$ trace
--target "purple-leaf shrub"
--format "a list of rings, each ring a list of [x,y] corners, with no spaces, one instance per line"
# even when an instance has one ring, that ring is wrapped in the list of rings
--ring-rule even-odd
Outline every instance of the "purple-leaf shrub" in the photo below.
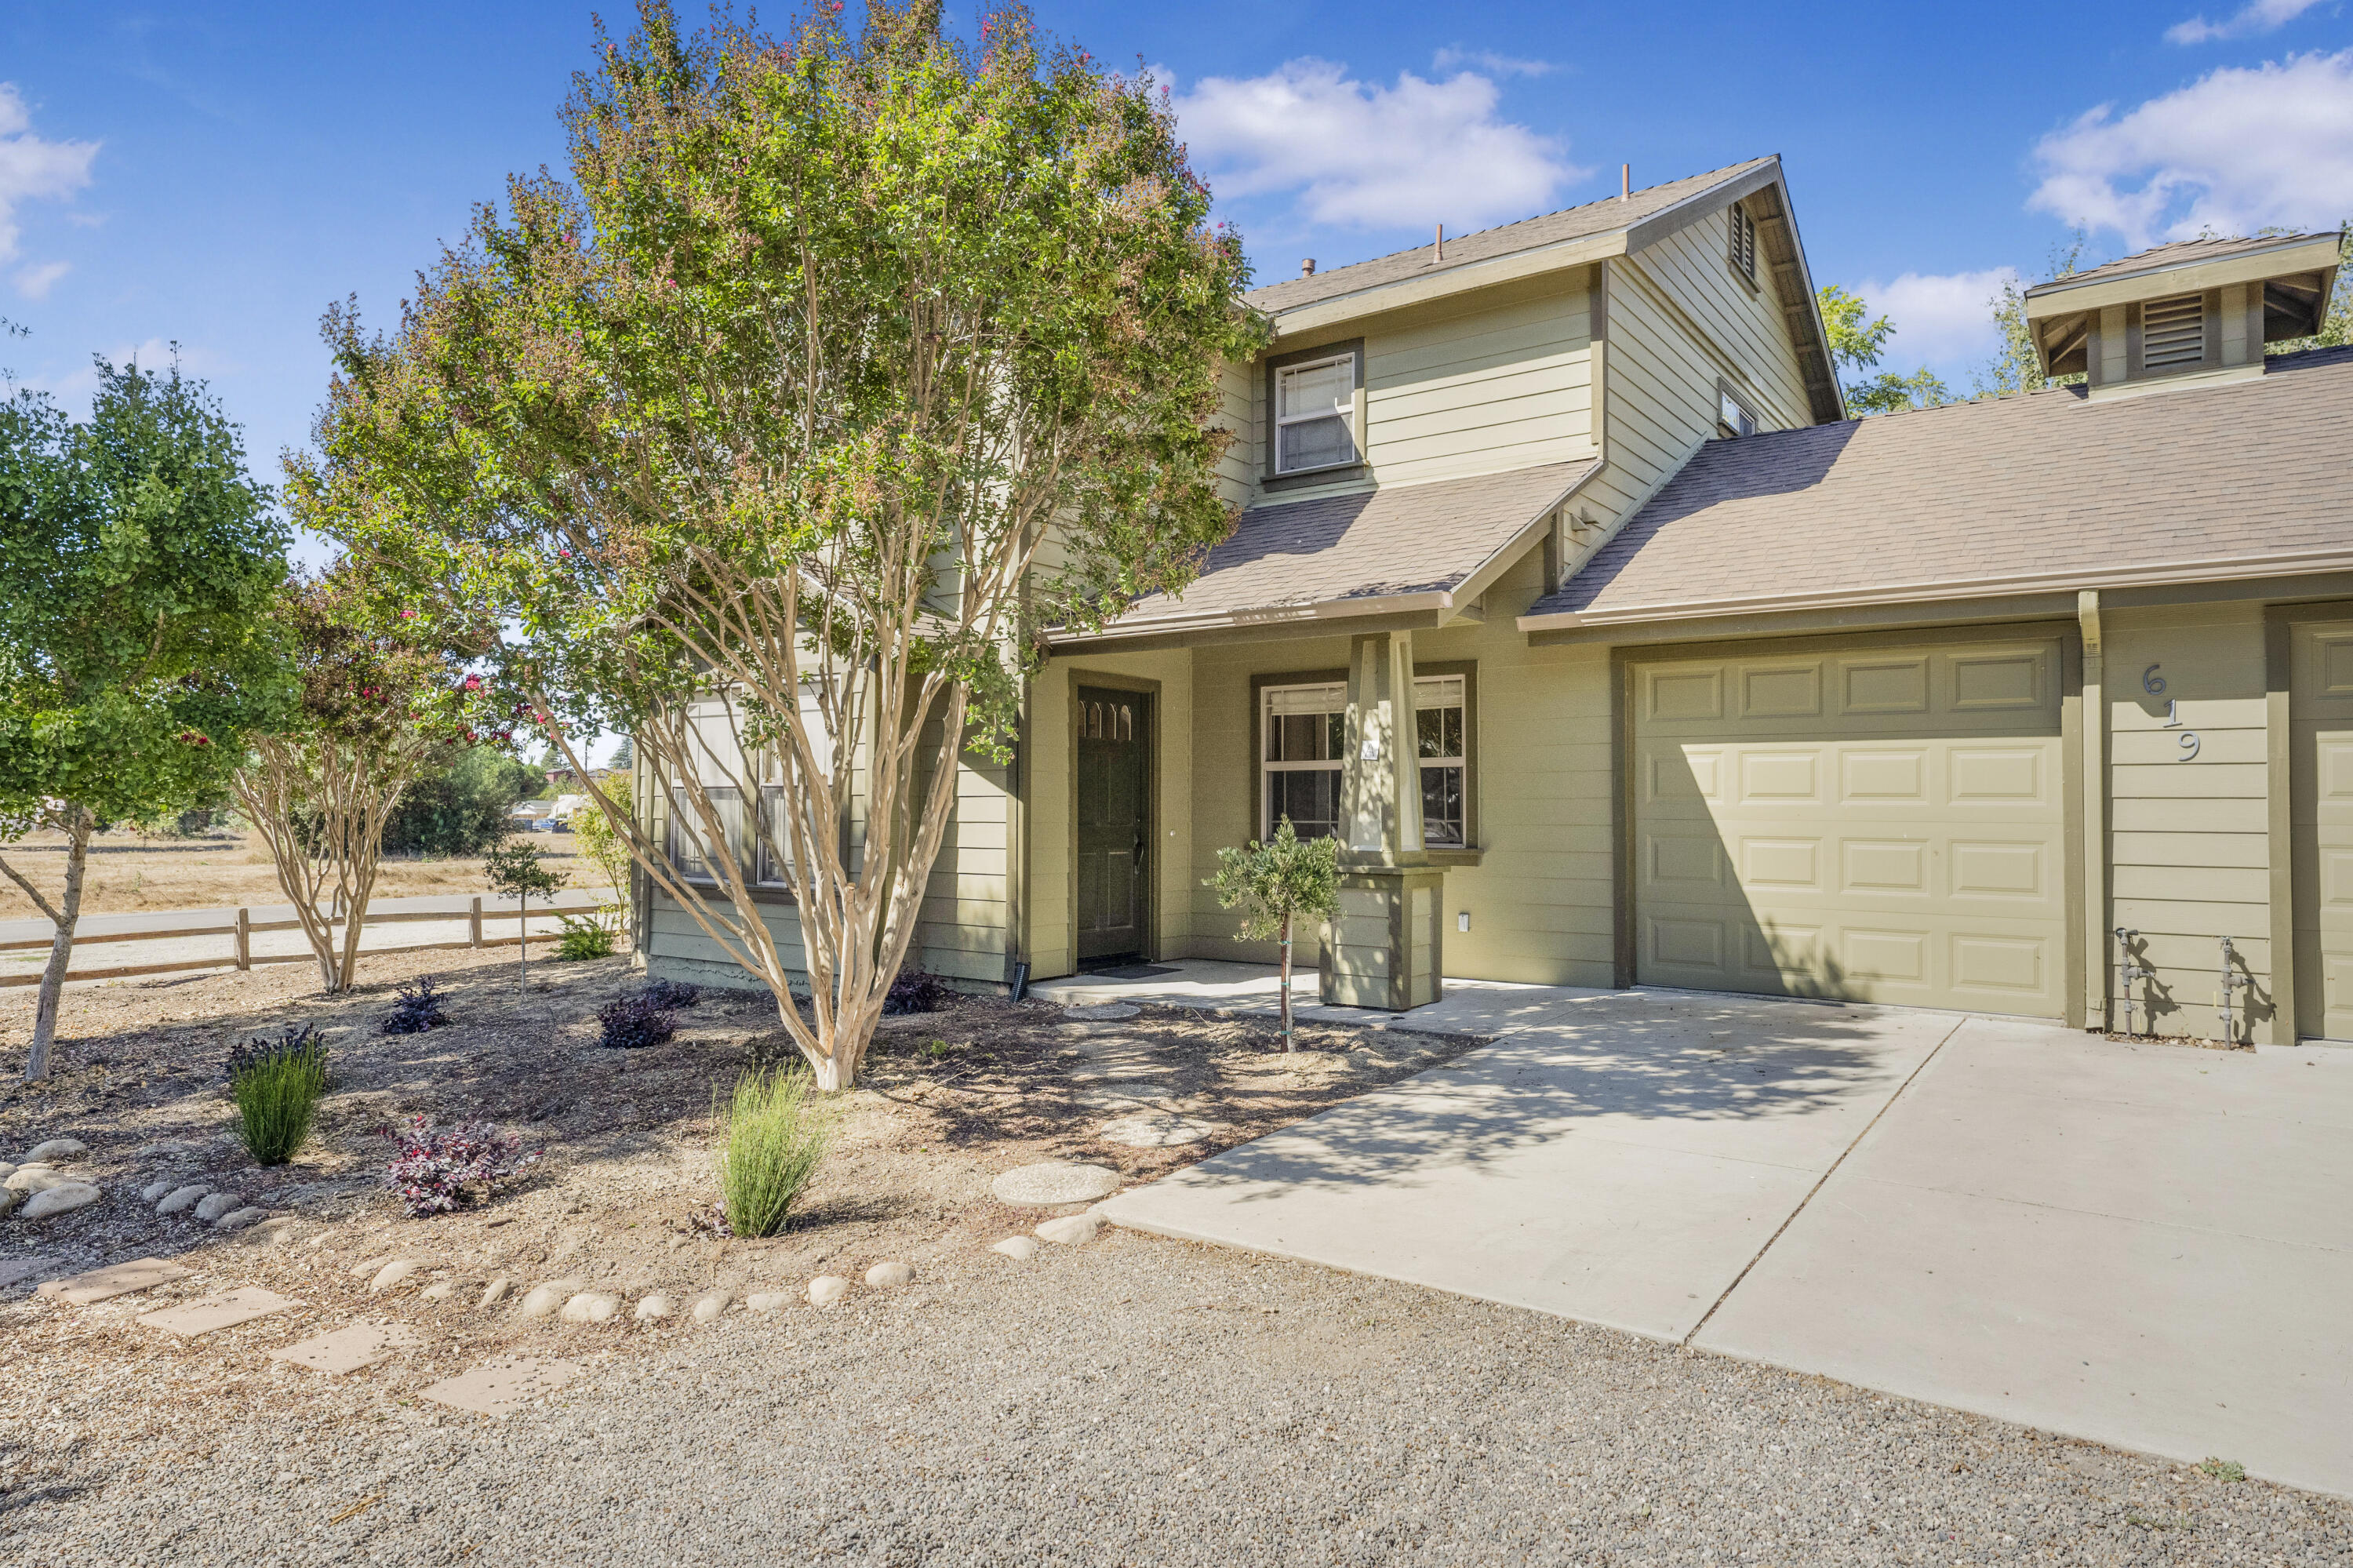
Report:
[[[498,1180],[509,1179],[541,1157],[541,1151],[521,1153],[522,1138],[486,1122],[439,1128],[420,1114],[406,1128],[381,1129],[396,1150],[385,1171],[385,1186],[399,1195],[413,1218],[455,1210],[472,1188],[487,1194]]]

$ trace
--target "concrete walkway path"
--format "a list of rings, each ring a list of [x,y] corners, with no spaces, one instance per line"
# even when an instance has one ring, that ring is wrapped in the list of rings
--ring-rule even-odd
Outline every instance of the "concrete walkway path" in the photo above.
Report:
[[[2353,1495],[2353,1053],[2118,1045],[2052,1026],[1929,1012],[1657,992],[1529,991],[1492,1009],[1497,1043],[1108,1202],[1107,1217],[1135,1229],[1263,1251],[1613,1326],[2090,1438],[2192,1460],[2218,1455],[2274,1479]]]

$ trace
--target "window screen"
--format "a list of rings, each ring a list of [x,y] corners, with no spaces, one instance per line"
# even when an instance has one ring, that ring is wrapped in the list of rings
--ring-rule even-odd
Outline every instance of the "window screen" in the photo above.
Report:
[[[1276,472],[1282,473],[1348,463],[1357,460],[1353,427],[1356,355],[1350,354],[1325,360],[1282,368],[1275,373],[1276,428]]]

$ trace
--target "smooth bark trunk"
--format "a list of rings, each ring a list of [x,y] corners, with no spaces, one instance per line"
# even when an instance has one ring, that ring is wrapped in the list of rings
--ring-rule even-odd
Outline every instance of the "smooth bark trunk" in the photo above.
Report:
[[[37,1082],[47,1078],[62,994],[85,885],[89,842],[94,824],[89,812],[74,808],[69,829],[69,845],[63,900],[54,917],[56,930],[50,953],[38,990],[32,1041],[26,1073],[26,1082]]]
[[[1287,1054],[1293,1049],[1292,986],[1293,966],[1293,916],[1286,911],[1282,918],[1281,946],[1281,992],[1280,1004],[1281,1032],[1284,1050]]]

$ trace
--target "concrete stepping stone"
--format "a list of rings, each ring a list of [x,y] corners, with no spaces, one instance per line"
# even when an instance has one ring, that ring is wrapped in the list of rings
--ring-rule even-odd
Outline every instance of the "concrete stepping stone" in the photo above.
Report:
[[[298,1299],[281,1297],[259,1287],[248,1287],[180,1306],[144,1313],[135,1319],[139,1324],[193,1338],[252,1320],[301,1304]]]
[[[419,1293],[422,1299],[438,1302],[453,1299],[460,1290],[460,1282],[454,1280],[443,1280],[427,1287]]]
[[[811,1279],[807,1286],[807,1298],[812,1305],[820,1308],[831,1308],[846,1298],[851,1289],[851,1283],[847,1277],[833,1276],[821,1276]]]
[[[208,1224],[224,1215],[244,1206],[242,1196],[232,1193],[216,1192],[196,1202],[194,1212],[195,1220]]]
[[[73,1179],[59,1173],[46,1165],[27,1164],[16,1168],[5,1180],[5,1185],[7,1190],[25,1194],[36,1193],[47,1188],[66,1183]]]
[[[89,1152],[88,1145],[70,1137],[45,1141],[29,1150],[23,1164],[43,1163],[73,1158]]]
[[[1101,1215],[1090,1211],[1082,1213],[1045,1221],[1036,1227],[1036,1233],[1041,1239],[1060,1245],[1075,1245],[1092,1242],[1099,1233],[1102,1225]]]
[[[76,1211],[98,1202],[101,1196],[100,1189],[86,1182],[62,1182],[34,1193],[23,1205],[16,1216],[22,1222],[33,1222]]]
[[[990,1250],[1018,1261],[1028,1261],[1035,1257],[1040,1249],[1040,1244],[1036,1238],[1027,1235],[1016,1235],[994,1244]]]
[[[174,1179],[168,1178],[150,1183],[140,1191],[141,1200],[153,1205],[174,1189],[177,1183]]]
[[[707,1292],[698,1298],[690,1313],[696,1323],[708,1323],[719,1318],[734,1298],[733,1290],[722,1288]]]
[[[1177,1114],[1154,1111],[1144,1111],[1110,1121],[1098,1130],[1099,1139],[1125,1147],[1150,1149],[1176,1147],[1197,1143],[1210,1135],[1214,1128],[1211,1123]]]
[[[794,1298],[787,1292],[756,1292],[746,1297],[745,1303],[747,1309],[756,1312],[771,1312],[779,1310],[790,1305]]]
[[[36,1256],[0,1260],[0,1288],[5,1288],[59,1266],[62,1261],[55,1257]]]
[[[1132,1019],[1139,1015],[1141,1009],[1134,1004],[1117,1002],[1067,1005],[1064,1010],[1064,1019],[1084,1021]]]
[[[523,1356],[505,1356],[474,1367],[455,1377],[433,1384],[422,1391],[423,1397],[451,1407],[492,1415],[504,1415],[562,1388],[581,1372],[578,1364]]]
[[[479,1308],[487,1308],[496,1305],[507,1298],[512,1291],[512,1280],[506,1277],[499,1277],[491,1280],[486,1286],[478,1305]]]
[[[655,1293],[643,1298],[637,1305],[632,1313],[635,1321],[650,1322],[668,1319],[674,1314],[674,1307],[670,1298],[666,1294]]]
[[[357,1324],[319,1334],[268,1353],[269,1359],[289,1362],[333,1375],[361,1369],[385,1358],[393,1350],[411,1348],[419,1343],[417,1334],[402,1324]]]
[[[156,1258],[142,1258],[114,1265],[65,1278],[47,1282],[38,1287],[36,1294],[57,1297],[75,1305],[86,1305],[149,1288],[190,1276],[193,1270],[179,1265]]]
[[[864,1274],[865,1284],[871,1288],[893,1288],[911,1284],[916,1276],[912,1266],[901,1261],[888,1261],[874,1265]]]
[[[576,1278],[565,1278],[541,1284],[526,1294],[520,1304],[519,1309],[524,1317],[543,1318],[555,1314],[565,1302],[584,1288],[586,1281]]]
[[[176,1187],[155,1204],[157,1213],[167,1215],[178,1213],[191,1208],[210,1194],[212,1190],[201,1183]]]
[[[1092,1202],[1110,1195],[1122,1185],[1119,1172],[1099,1164],[1056,1160],[1019,1167],[998,1175],[991,1183],[992,1194],[1000,1202],[1016,1206],[1056,1206],[1068,1203]]]
[[[269,1210],[257,1206],[247,1206],[226,1213],[212,1222],[214,1230],[225,1233],[234,1233],[246,1230],[269,1218]]]
[[[371,1279],[368,1287],[370,1294],[378,1293],[396,1286],[417,1272],[419,1266],[416,1261],[408,1259],[395,1259],[386,1262],[376,1271]]]

